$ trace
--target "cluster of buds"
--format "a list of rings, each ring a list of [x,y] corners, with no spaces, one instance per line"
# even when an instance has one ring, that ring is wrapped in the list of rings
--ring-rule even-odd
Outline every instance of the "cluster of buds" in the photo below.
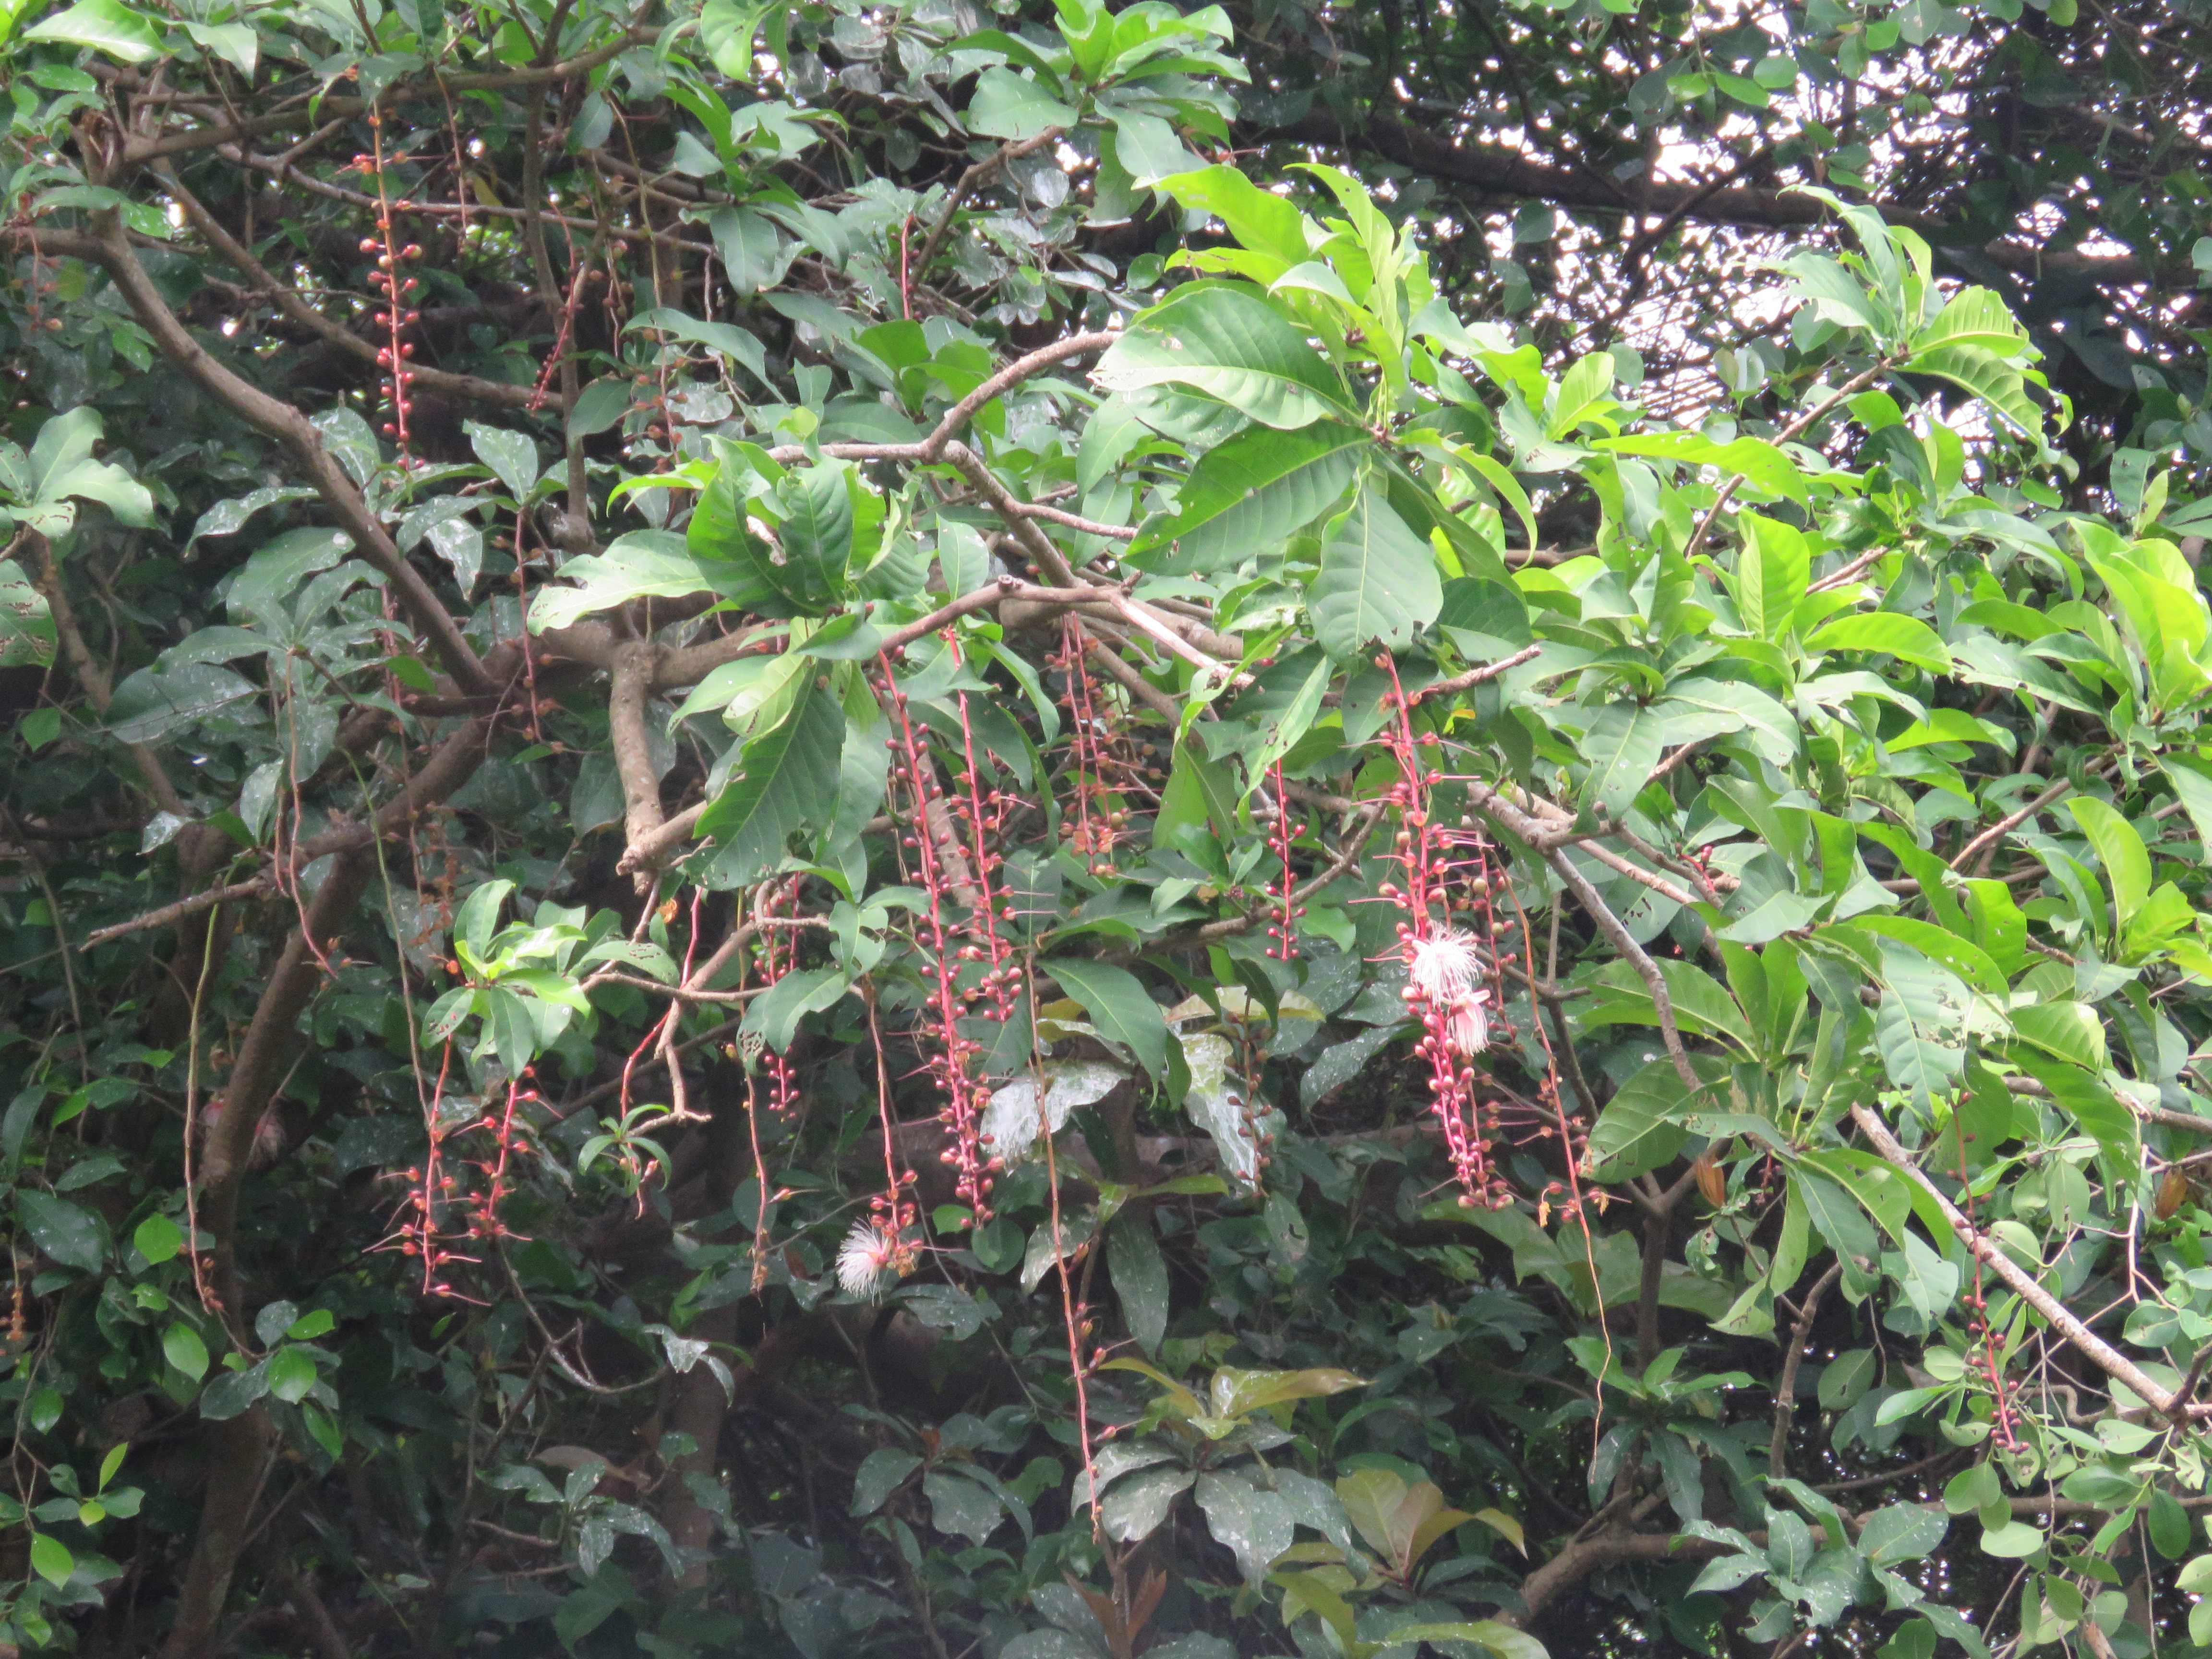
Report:
[[[405,456],[410,446],[409,416],[411,399],[409,389],[416,374],[409,361],[416,349],[404,334],[421,320],[412,297],[421,285],[418,278],[405,273],[408,266],[420,263],[424,252],[417,243],[402,243],[394,230],[393,213],[407,211],[411,204],[404,200],[395,204],[386,195],[380,113],[372,111],[368,118],[375,148],[374,153],[357,155],[353,166],[374,177],[379,197],[376,234],[361,240],[360,252],[375,260],[367,281],[380,296],[380,308],[372,319],[382,339],[376,358],[386,378],[385,391],[389,414],[380,428]]]
[[[1138,782],[1131,765],[1115,755],[1088,666],[1088,651],[1096,646],[1072,617],[1062,617],[1062,647],[1048,662],[1064,676],[1064,696],[1069,713],[1069,742],[1073,753],[1073,820],[1063,816],[1060,832],[1091,875],[1114,875],[1113,852],[1126,835],[1130,812],[1119,797]],[[1115,771],[1123,775],[1118,785],[1109,777]]]
[[[917,729],[887,660],[881,664],[878,690],[895,716],[890,738],[892,781],[907,807],[907,832],[899,839],[902,854],[909,856],[929,903],[915,921],[915,941],[930,964],[929,1015],[916,1030],[917,1042],[944,1101],[939,1115],[947,1134],[942,1160],[954,1170],[957,1193],[980,1221],[985,1217],[1000,1159],[985,1152],[979,1131],[990,1091],[978,1068],[983,1046],[963,1030],[961,1022],[976,1003],[1001,1022],[1009,1017],[1019,994],[1022,975],[1018,959],[999,928],[1014,915],[994,884],[1000,863],[990,844],[1004,821],[1007,805],[1000,791],[984,792],[964,696],[960,703],[967,751],[959,801],[948,798],[939,781],[936,761]],[[957,924],[951,914],[956,902],[966,910]]]
[[[1991,1391],[1994,1438],[2008,1452],[2020,1449],[2015,1413],[2004,1377],[1997,1336],[1988,1318],[1977,1259],[1976,1281],[1966,1301],[1966,1324],[1983,1370]]]
[[[535,1089],[525,1089],[518,1080],[509,1080],[502,1109],[495,1118],[488,1114],[471,1127],[488,1132],[493,1141],[493,1153],[474,1164],[484,1177],[484,1184],[471,1194],[467,1201],[469,1217],[465,1231],[470,1239],[500,1241],[522,1237],[506,1226],[500,1214],[501,1205],[515,1190],[509,1171],[510,1159],[523,1134],[517,1108],[524,1102],[536,1103],[540,1097]]]
[[[517,1150],[525,1147],[526,1131],[519,1108],[541,1098],[523,1079],[510,1080],[501,1108],[454,1124],[443,1121],[444,1085],[453,1054],[449,1042],[426,1125],[428,1145],[422,1162],[397,1173],[406,1190],[396,1232],[385,1246],[421,1261],[424,1293],[472,1302],[451,1279],[455,1264],[474,1265],[481,1260],[463,1248],[523,1238],[501,1218],[501,1208],[516,1189],[510,1166]],[[482,1158],[464,1157],[457,1148],[467,1136],[488,1135],[491,1146]],[[457,1170],[474,1170],[483,1177],[481,1184],[465,1183]]]

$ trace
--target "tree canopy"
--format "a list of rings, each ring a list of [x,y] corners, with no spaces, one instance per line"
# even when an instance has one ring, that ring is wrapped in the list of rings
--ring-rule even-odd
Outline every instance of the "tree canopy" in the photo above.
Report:
[[[2205,596],[2203,6],[1735,7],[1593,0],[1402,6],[829,4],[65,0],[0,11],[10,119],[0,459],[0,1145],[9,1237],[0,1635],[8,1652],[993,1659],[1582,1659],[1615,1655],[2143,1659],[2209,1649],[2212,1119],[2212,613]]]

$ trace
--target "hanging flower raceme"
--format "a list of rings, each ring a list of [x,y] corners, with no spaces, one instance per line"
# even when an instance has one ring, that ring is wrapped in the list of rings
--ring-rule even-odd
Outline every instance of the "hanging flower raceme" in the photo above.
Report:
[[[1462,911],[1488,915],[1489,881],[1480,872],[1483,857],[1471,831],[1449,831],[1431,811],[1431,791],[1443,778],[1422,757],[1409,716],[1411,705],[1397,679],[1394,660],[1386,653],[1376,659],[1393,678],[1392,713],[1382,733],[1398,763],[1399,776],[1388,797],[1400,820],[1389,858],[1399,866],[1401,879],[1382,884],[1380,890],[1404,913],[1397,930],[1407,978],[1401,996],[1423,1030],[1415,1049],[1428,1068],[1431,1098],[1464,1204],[1497,1206],[1509,1197],[1492,1159],[1478,1091],[1482,1076],[1474,1061],[1491,1042],[1495,969],[1480,947],[1483,936],[1451,921],[1455,897]]]
[[[892,715],[891,779],[894,799],[903,798],[905,830],[898,845],[928,900],[914,923],[915,942],[927,965],[927,1012],[916,1024],[915,1038],[944,1101],[939,1114],[947,1143],[940,1158],[954,1170],[957,1194],[980,1221],[989,1214],[989,1195],[1000,1163],[983,1148],[980,1125],[992,1091],[981,1073],[981,1044],[962,1028],[972,1004],[982,1000],[1001,1021],[1009,1016],[1018,989],[1020,966],[997,926],[1012,914],[992,885],[998,861],[986,841],[1004,815],[983,793],[964,698],[959,705],[967,752],[963,799],[957,808],[943,789],[935,757],[917,730],[908,703],[886,659],[880,662],[879,693]],[[975,984],[962,984],[963,963],[983,965]]]

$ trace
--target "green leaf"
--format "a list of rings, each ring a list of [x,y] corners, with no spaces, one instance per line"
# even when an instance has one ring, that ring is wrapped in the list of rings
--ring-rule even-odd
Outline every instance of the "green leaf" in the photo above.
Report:
[[[204,1377],[209,1367],[210,1357],[203,1339],[191,1326],[179,1322],[169,1325],[162,1337],[163,1351],[168,1364],[180,1373],[196,1382]]]
[[[2160,757],[2160,764],[2178,800],[2197,830],[2205,861],[2212,865],[2212,776],[2203,761],[2192,756],[2167,755]],[[6,589],[0,585],[0,664],[5,661],[4,637]]]
[[[779,867],[788,855],[791,838],[803,830],[824,826],[835,805],[845,725],[838,699],[809,682],[803,685],[797,704],[781,723],[745,743],[737,769],[697,825],[700,837],[717,843],[712,870],[716,886],[745,885]]]
[[[1155,1079],[1166,1077],[1168,1029],[1161,1010],[1134,976],[1123,969],[1086,958],[1059,957],[1038,964],[1070,995],[1084,1005],[1102,1036],[1126,1046]]]
[[[232,671],[210,663],[185,663],[172,667],[160,665],[135,672],[117,686],[107,712],[110,732],[120,742],[153,744],[208,716],[256,694],[256,686]]]
[[[973,131],[1014,142],[1035,137],[1051,129],[1074,125],[1079,112],[1052,95],[1038,81],[1024,77],[1002,66],[985,70],[978,80],[967,114],[967,123]]]
[[[1980,287],[1967,287],[1955,294],[1939,314],[1916,334],[1912,343],[1915,351],[1923,352],[1945,346],[1972,346],[2003,357],[2015,356],[2028,344],[2023,327],[1994,292]]]
[[[2044,1532],[2025,1521],[2008,1520],[1995,1527],[1986,1527],[1980,1540],[1980,1548],[1984,1554],[2004,1559],[2018,1559],[2033,1553],[2043,1547],[2045,1540]]]
[[[769,586],[749,568],[699,556],[672,533],[647,531],[620,537],[602,553],[570,558],[561,568],[562,580],[571,586],[542,586],[532,594],[527,626],[533,634],[567,628],[585,615],[611,609],[642,597],[679,598],[699,592],[718,592],[747,606],[767,594]]]
[[[2075,796],[2065,803],[2097,853],[2113,896],[2118,927],[2124,931],[2149,896],[2152,876],[2150,859],[2142,837],[2124,815],[2106,802],[2091,797]]]
[[[1006,1514],[999,1498],[975,1480],[957,1473],[933,1472],[923,1476],[923,1491],[931,1501],[932,1525],[940,1533],[967,1538],[971,1543],[981,1547],[1003,1522]]]
[[[1725,475],[1740,475],[1760,494],[1804,502],[1810,499],[1810,485],[1799,469],[1781,449],[1764,440],[1745,437],[1721,445],[1698,433],[1683,432],[1643,434],[1598,441],[1594,447],[1620,453],[1652,457],[1713,467]]]
[[[1219,220],[1245,248],[1273,255],[1288,267],[1306,260],[1309,252],[1303,214],[1286,198],[1256,185],[1242,170],[1222,164],[1159,179],[1156,186],[1187,208],[1200,210]]]
[[[463,423],[473,451],[519,503],[527,501],[538,479],[538,457],[535,443],[528,435],[471,421]]]
[[[1139,568],[1166,574],[1203,574],[1233,568],[1255,553],[1280,544],[1335,503],[1352,481],[1360,448],[1371,441],[1363,428],[1328,419],[1291,433],[1255,425],[1203,454],[1183,486],[1174,517],[1145,530],[1129,547],[1127,556]],[[1158,550],[1172,544],[1173,551],[1160,556]]]
[[[863,1460],[856,1474],[850,1513],[855,1516],[872,1515],[923,1462],[921,1457],[897,1447],[874,1449]]]
[[[144,15],[119,3],[118,0],[79,0],[77,3],[24,31],[24,40],[51,40],[94,48],[128,65],[148,62],[161,54],[161,33]]]
[[[589,436],[605,430],[623,421],[633,403],[633,388],[626,376],[606,376],[594,380],[582,389],[568,416],[568,430],[572,437]]]
[[[1896,1502],[1876,1511],[1867,1519],[1857,1542],[1859,1551],[1869,1562],[1885,1566],[1926,1557],[1942,1543],[1948,1528],[1948,1518],[1941,1506]]]
[[[787,972],[747,1006],[742,1029],[759,1034],[770,1049],[781,1053],[787,1049],[805,1014],[828,1009],[842,1000],[851,985],[845,974],[835,967],[823,967]]]
[[[257,550],[233,582],[225,602],[231,615],[244,621],[285,620],[290,604],[308,578],[337,564],[353,549],[352,538],[343,532],[313,526],[282,532]]]
[[[21,1188],[16,1194],[17,1212],[35,1248],[57,1262],[88,1272],[99,1272],[106,1264],[109,1239],[106,1223],[96,1212],[33,1188]]]
[[[770,579],[802,614],[817,615],[832,607],[847,591],[847,570],[854,540],[855,514],[848,479],[851,469],[843,464],[829,464],[788,473],[777,485],[776,496],[784,515],[781,527],[782,562],[768,566]]]
[[[754,77],[753,42],[760,24],[770,7],[763,3],[743,3],[741,0],[706,0],[699,18],[699,40],[718,71],[735,81],[750,83]]]
[[[1409,645],[1419,629],[1435,620],[1443,605],[1442,586],[1432,550],[1407,526],[1376,489],[1364,487],[1348,511],[1331,524],[1308,599],[1316,639],[1340,662],[1358,657],[1376,643],[1394,650]]]
[[[1917,619],[1893,612],[1860,612],[1834,617],[1819,628],[1807,641],[1808,647],[1817,652],[1853,651],[1887,653],[1915,664],[1935,674],[1948,675],[1954,671],[1950,653],[1933,629]]]
[[[1092,378],[1111,392],[1177,383],[1206,394],[1271,427],[1294,430],[1330,416],[1356,420],[1337,374],[1300,331],[1267,304],[1247,294],[1208,283],[1193,283],[1161,304],[1139,315],[1101,359]]]
[[[184,1240],[181,1230],[167,1216],[157,1213],[146,1217],[133,1232],[133,1245],[149,1265],[158,1265],[174,1258],[183,1249]]]
[[[1629,698],[1602,706],[1581,745],[1590,767],[1580,795],[1585,807],[1599,808],[1619,820],[1647,782],[1664,749],[1661,720],[1656,714]]]
[[[64,1586],[76,1571],[76,1561],[70,1552],[58,1540],[48,1534],[34,1534],[30,1540],[29,1558],[33,1571],[58,1590]]]
[[[2041,412],[2027,395],[2022,374],[1988,350],[1971,343],[1951,343],[1917,352],[1903,366],[1907,371],[1939,376],[1972,392],[2024,434],[2033,437],[2041,434],[2043,421]]]
[[[269,1391],[277,1399],[295,1405],[312,1390],[317,1379],[317,1370],[313,1358],[301,1347],[288,1345],[278,1349],[268,1361]]]
[[[1125,1212],[1116,1216],[1107,1230],[1108,1264],[1127,1328],[1144,1353],[1156,1356],[1166,1332],[1170,1307],[1170,1282],[1166,1266],[1152,1230],[1150,1216]]]
[[[1699,1105],[1715,1103],[1705,1092],[1692,1098],[1669,1058],[1649,1061],[1626,1081],[1603,1109],[1589,1135],[1583,1172],[1591,1179],[1611,1184],[1666,1166],[1679,1153],[1689,1136],[1680,1119]],[[1725,1067],[1714,1057],[1697,1054],[1692,1060],[1710,1087],[1725,1079]]]

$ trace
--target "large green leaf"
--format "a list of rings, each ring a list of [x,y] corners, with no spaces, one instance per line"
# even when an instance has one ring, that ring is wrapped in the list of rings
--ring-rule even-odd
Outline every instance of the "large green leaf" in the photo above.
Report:
[[[1852,651],[1886,653],[1913,663],[1937,674],[1949,674],[1954,668],[1949,650],[1934,629],[1919,619],[1893,612],[1857,612],[1832,618],[1820,627],[1806,642],[1809,648],[1821,652]]]
[[[1618,819],[1650,778],[1662,753],[1662,717],[1632,699],[1623,699],[1603,706],[1592,723],[1582,745],[1590,766],[1581,795],[1585,805],[1600,808]]]
[[[1272,255],[1288,266],[1306,259],[1309,252],[1304,215],[1285,198],[1261,188],[1237,167],[1218,165],[1158,179],[1157,186],[1186,207],[1200,209],[1218,218],[1246,248]]]
[[[1087,958],[1058,957],[1040,964],[1067,993],[1084,1006],[1099,1032],[1108,1039],[1125,1044],[1154,1079],[1166,1076],[1168,1027],[1161,1010],[1134,975],[1122,969]]]
[[[2042,413],[2027,394],[2022,373],[1978,344],[1953,343],[1916,352],[1904,368],[1913,372],[1940,376],[1975,394],[2022,433],[2034,437],[2042,430]]]
[[[2142,838],[2124,817],[2108,803],[2093,797],[2077,796],[2065,803],[2097,853],[2113,897],[2118,926],[2123,931],[2148,898],[2152,878],[2152,866]]]
[[[160,665],[135,672],[117,686],[107,714],[110,732],[121,742],[154,744],[212,714],[255,695],[257,687],[231,670],[207,663],[186,663],[170,667]]]
[[[24,30],[25,40],[46,40],[92,47],[122,63],[134,64],[147,62],[161,54],[161,32],[146,16],[112,0],[79,0],[78,3]]]
[[[1279,312],[1247,293],[1206,282],[1190,284],[1160,305],[1139,315],[1102,358],[1093,376],[1104,387],[1121,392],[1166,384],[1180,384],[1212,397],[1267,426],[1294,430],[1330,416],[1356,419],[1340,378],[1318,350]]]
[[[1127,557],[1139,567],[1167,574],[1203,574],[1231,568],[1262,549],[1277,548],[1340,499],[1353,478],[1360,448],[1372,441],[1364,429],[1341,421],[1325,420],[1293,432],[1255,425],[1204,454],[1182,488],[1175,517],[1146,529],[1130,546]]]
[[[792,835],[826,824],[835,803],[845,720],[836,696],[808,683],[790,714],[775,726],[747,742],[731,780],[699,821],[699,836],[717,844],[708,878],[714,886],[728,889],[753,882],[780,867],[789,853]]]
[[[18,1191],[16,1200],[18,1215],[33,1246],[58,1263],[91,1272],[98,1272],[106,1259],[109,1240],[106,1224],[97,1212],[45,1192],[28,1188]]]
[[[704,592],[721,594],[740,606],[754,607],[766,601],[770,589],[748,563],[732,559],[703,558],[682,538],[665,532],[644,531],[620,537],[602,553],[573,558],[562,567],[562,576],[570,586],[541,587],[532,595],[528,623],[532,633],[566,628],[583,616],[615,608],[639,597],[678,598]]]
[[[2023,327],[1993,291],[1981,287],[1968,287],[1954,295],[1939,314],[1917,333],[1911,344],[1917,353],[1943,347],[1974,346],[2002,357],[2014,356],[2027,343]]]
[[[1374,487],[1363,488],[1349,509],[1330,524],[1308,601],[1316,639],[1331,656],[1341,661],[1357,657],[1376,643],[1395,650],[1409,644],[1420,629],[1436,619],[1443,605],[1442,586],[1432,550],[1407,526]]]
[[[1725,1066],[1713,1056],[1698,1055],[1692,1063],[1709,1086],[1693,1097],[1668,1057],[1650,1060],[1632,1075],[1607,1102],[1591,1131],[1585,1156],[1584,1172],[1591,1180],[1614,1183],[1667,1165],[1679,1153],[1690,1135],[1680,1121],[1686,1113],[1717,1104],[1711,1086],[1725,1078]]]

